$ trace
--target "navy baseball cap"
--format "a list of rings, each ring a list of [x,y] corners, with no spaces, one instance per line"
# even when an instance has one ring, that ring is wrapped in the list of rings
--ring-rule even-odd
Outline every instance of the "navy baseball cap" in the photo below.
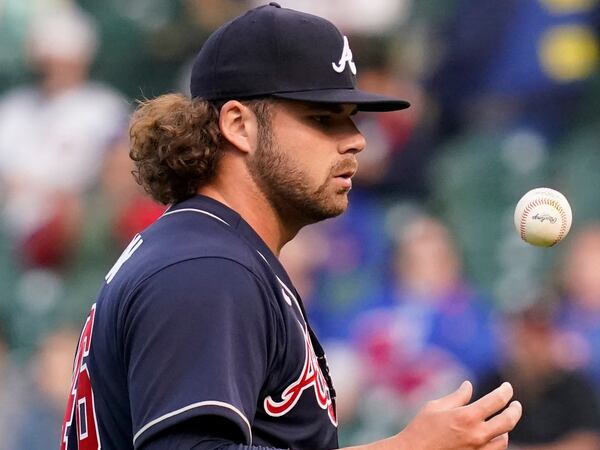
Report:
[[[359,90],[356,86],[356,68],[348,40],[333,24],[324,18],[282,7],[273,1],[268,5],[257,7],[223,25],[208,38],[194,61],[190,85],[192,97],[211,101],[252,98],[269,96],[286,99],[331,104],[345,103],[357,105],[359,111],[392,111],[406,108],[411,105],[406,101]]]

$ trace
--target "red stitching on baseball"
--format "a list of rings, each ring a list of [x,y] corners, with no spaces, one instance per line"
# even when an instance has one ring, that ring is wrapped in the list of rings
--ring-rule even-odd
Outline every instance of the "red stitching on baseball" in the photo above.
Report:
[[[550,246],[553,246],[560,242],[566,233],[567,223],[567,217],[565,211],[557,200],[555,200],[544,198],[539,198],[528,203],[526,207],[524,208],[520,223],[520,234],[522,239],[525,240],[526,230],[526,221],[531,210],[536,206],[540,206],[544,204],[554,207],[559,213],[561,218],[561,226],[557,237]]]

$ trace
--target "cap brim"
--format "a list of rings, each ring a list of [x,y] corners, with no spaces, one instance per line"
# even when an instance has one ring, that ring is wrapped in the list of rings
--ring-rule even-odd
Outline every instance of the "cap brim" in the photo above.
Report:
[[[356,104],[359,111],[380,112],[392,111],[405,109],[409,107],[410,103],[406,101],[377,94],[370,93],[355,89],[341,89],[327,89],[293,92],[275,93],[270,95],[274,97],[302,101],[330,104]]]

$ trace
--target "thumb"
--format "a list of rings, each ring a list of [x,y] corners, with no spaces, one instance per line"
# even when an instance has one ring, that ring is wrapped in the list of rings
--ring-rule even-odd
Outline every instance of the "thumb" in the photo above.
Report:
[[[464,381],[458,389],[451,393],[432,402],[435,409],[443,410],[450,409],[467,405],[471,399],[473,392],[473,388],[472,384],[468,381]]]

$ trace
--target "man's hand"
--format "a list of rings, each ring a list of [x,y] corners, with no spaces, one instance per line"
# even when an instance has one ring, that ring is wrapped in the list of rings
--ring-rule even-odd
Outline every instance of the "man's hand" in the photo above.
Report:
[[[398,435],[373,444],[374,450],[496,450],[508,448],[508,432],[514,428],[523,413],[520,402],[514,401],[506,408],[513,394],[512,386],[507,382],[480,399],[469,405],[473,390],[471,383],[465,381],[456,391],[442,398],[428,402],[411,423]]]
[[[508,442],[508,432],[512,430],[522,415],[522,408],[519,402],[514,401],[505,409],[513,394],[512,386],[508,383],[504,383],[500,387],[473,403],[469,404],[473,390],[471,383],[465,382],[454,392],[442,398],[431,401],[422,409],[411,423],[396,437],[401,441],[406,441],[406,447],[399,447],[414,450],[432,450],[436,449],[453,450],[494,450],[507,448]]]

